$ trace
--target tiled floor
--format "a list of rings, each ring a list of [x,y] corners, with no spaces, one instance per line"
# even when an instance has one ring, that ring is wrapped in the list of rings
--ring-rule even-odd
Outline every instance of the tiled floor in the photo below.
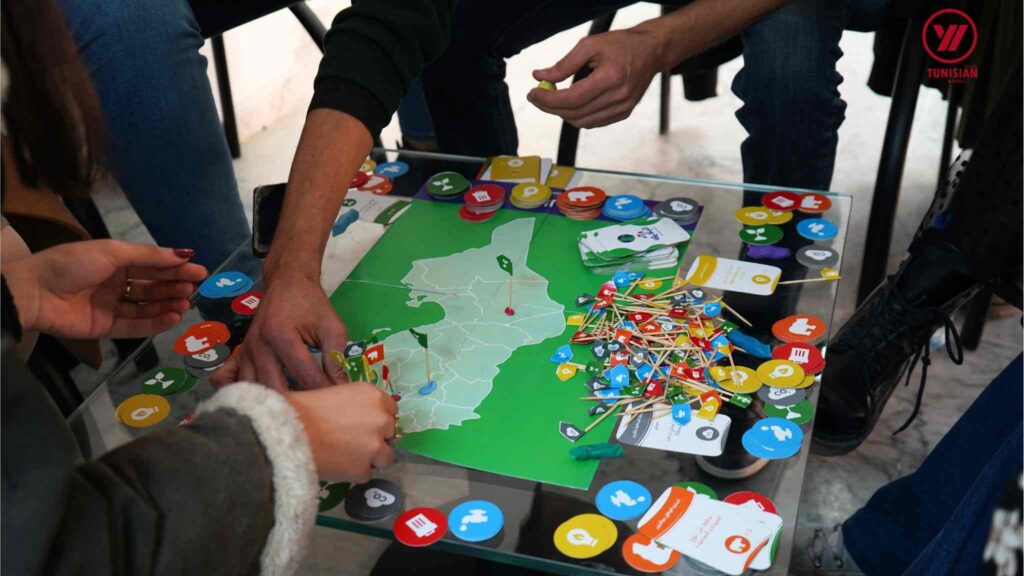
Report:
[[[922,413],[908,430],[894,438],[890,433],[908,416],[916,388],[901,388],[893,397],[875,434],[856,452],[842,459],[811,458],[808,464],[792,573],[814,574],[804,547],[816,527],[830,528],[856,510],[880,485],[912,471],[995,374],[1019,352],[1022,336],[1019,314],[989,322],[981,349],[968,355],[964,366],[956,367],[938,351],[934,356]],[[678,79],[673,86],[671,133],[657,136],[657,90],[650,90],[629,119],[612,127],[582,133],[578,158],[580,166],[642,171],[732,181],[741,180],[739,145],[745,135],[732,114],[740,103],[727,89],[741,62],[736,60],[720,69],[719,97],[699,103],[682,101]],[[871,66],[871,35],[850,33],[844,39],[840,72],[846,79],[840,90],[848,103],[847,120],[840,131],[840,143],[832,189],[853,194],[855,201],[834,324],[839,325],[853,312],[869,204],[889,100],[871,93],[864,84]],[[889,265],[894,269],[932,196],[938,172],[938,156],[945,105],[934,90],[921,93],[907,161]],[[526,103],[524,94],[533,84],[529,71],[547,65],[568,50],[585,31],[581,26],[526,51],[510,63],[508,76],[520,129],[520,152],[555,157],[559,122]],[[236,164],[242,199],[251,210],[251,191],[256,185],[284,181],[301,126],[302,114],[299,110],[243,144],[243,156]],[[316,528],[301,574],[366,574],[385,543],[379,540]],[[115,234],[144,241],[148,235],[117,195],[106,195],[100,202]],[[657,15],[657,7],[643,4],[620,12],[618,27]],[[394,123],[384,131],[383,142],[394,143],[399,137]]]

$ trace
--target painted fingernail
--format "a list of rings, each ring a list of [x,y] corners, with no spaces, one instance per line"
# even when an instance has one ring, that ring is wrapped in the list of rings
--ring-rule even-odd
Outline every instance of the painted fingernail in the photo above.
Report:
[[[193,249],[183,248],[177,248],[173,250],[174,254],[180,258],[188,259],[194,256],[195,252]]]

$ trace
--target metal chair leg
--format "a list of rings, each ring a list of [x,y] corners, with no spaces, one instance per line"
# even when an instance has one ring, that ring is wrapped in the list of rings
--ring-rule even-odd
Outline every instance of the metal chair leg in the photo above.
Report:
[[[564,121],[561,127],[557,157],[557,164],[564,166],[575,166],[579,134],[579,129]],[[609,31],[615,16],[615,11],[593,20],[588,35],[594,35]],[[589,67],[585,67],[574,75],[573,83],[583,79],[592,71]]]
[[[659,74],[660,78],[659,127],[659,135],[665,135],[669,132],[670,114],[671,82],[671,71],[664,71]]]
[[[947,171],[951,161],[958,116],[959,106],[962,94],[962,85],[956,84],[950,84],[947,94],[948,106],[944,130],[944,134],[939,166],[939,173],[938,186],[943,186]]]
[[[289,6],[290,10],[300,23],[320,50],[323,52],[325,47],[324,43],[326,32],[326,27],[304,1]]]
[[[862,303],[886,275],[887,261],[897,209],[900,187],[921,80],[924,70],[924,53],[918,32],[924,23],[916,19],[908,20],[892,95],[892,102],[886,128],[876,184],[872,201],[864,252],[868,257],[864,258],[858,289],[858,304]]]
[[[211,43],[215,70],[223,118],[223,125],[225,136],[232,158],[237,159],[241,156],[235,113],[233,105],[225,46],[221,35],[211,37]]]

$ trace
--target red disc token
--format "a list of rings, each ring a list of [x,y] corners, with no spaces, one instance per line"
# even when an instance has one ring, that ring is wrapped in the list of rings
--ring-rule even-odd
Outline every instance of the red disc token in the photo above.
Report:
[[[259,291],[251,291],[240,295],[233,300],[231,304],[231,308],[236,314],[245,315],[253,315],[260,303],[263,297],[263,293]]]
[[[824,359],[817,347],[804,343],[797,342],[784,344],[776,347],[772,350],[772,358],[782,360],[786,360],[799,365],[804,369],[805,373],[816,373],[824,367]]]
[[[353,178],[350,184],[350,188],[358,188],[364,184],[368,181],[369,177],[366,173],[362,172],[357,172]]]
[[[227,343],[230,338],[230,333],[226,325],[220,322],[212,321],[205,321],[194,324],[190,327],[174,342],[173,347],[176,352],[184,356],[194,355],[207,350],[219,343]]]
[[[394,523],[394,533],[396,540],[408,546],[415,547],[423,547],[435,543],[445,535],[448,529],[446,515],[433,508],[420,507],[409,510],[398,516]]]
[[[821,339],[827,333],[827,327],[824,321],[814,316],[808,315],[792,315],[774,323],[772,329],[773,334],[780,340],[787,342],[813,343]]]
[[[487,220],[493,217],[496,212],[481,213],[476,213],[468,209],[467,205],[463,205],[459,211],[459,216],[464,220],[470,222],[479,222]]]
[[[731,494],[723,499],[724,502],[740,506],[744,506],[756,510],[776,514],[777,510],[773,502],[767,497],[762,494],[751,491],[740,491]]]
[[[391,181],[385,176],[375,174],[369,176],[365,182],[357,188],[357,190],[375,193],[377,189],[386,187],[387,191],[385,194],[391,191]]]
[[[622,548],[622,555],[627,564],[638,571],[646,573],[659,573],[667,571],[677,564],[681,557],[680,553],[667,547],[662,546],[644,535],[637,533],[628,537],[625,541]]]
[[[464,198],[466,205],[475,206],[489,206],[500,203],[504,200],[505,192],[501,186],[494,184],[481,184],[471,188],[465,193]]]
[[[385,195],[390,193],[393,189],[393,183],[389,180],[386,182],[382,183],[371,190],[371,193],[375,195]]]
[[[797,208],[801,198],[798,194],[786,191],[777,191],[766,194],[762,198],[762,204],[771,209],[781,211],[791,211]]]
[[[814,193],[805,193],[800,197],[800,201],[796,209],[804,213],[817,214],[825,212],[831,208],[832,202],[828,197],[822,194]]]

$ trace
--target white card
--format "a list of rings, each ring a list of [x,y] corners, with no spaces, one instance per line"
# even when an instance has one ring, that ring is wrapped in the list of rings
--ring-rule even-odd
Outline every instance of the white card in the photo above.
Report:
[[[716,415],[713,421],[709,421],[695,416],[685,425],[680,425],[671,417],[671,413],[666,410],[663,415],[656,417],[654,411],[639,414],[627,423],[628,417],[622,417],[616,433],[616,439],[623,444],[656,449],[706,456],[721,456],[732,420],[723,414]]]
[[[741,261],[707,255],[699,255],[694,261],[686,275],[686,279],[689,283],[704,287],[766,296],[773,294],[781,275],[781,268],[758,263]]]

